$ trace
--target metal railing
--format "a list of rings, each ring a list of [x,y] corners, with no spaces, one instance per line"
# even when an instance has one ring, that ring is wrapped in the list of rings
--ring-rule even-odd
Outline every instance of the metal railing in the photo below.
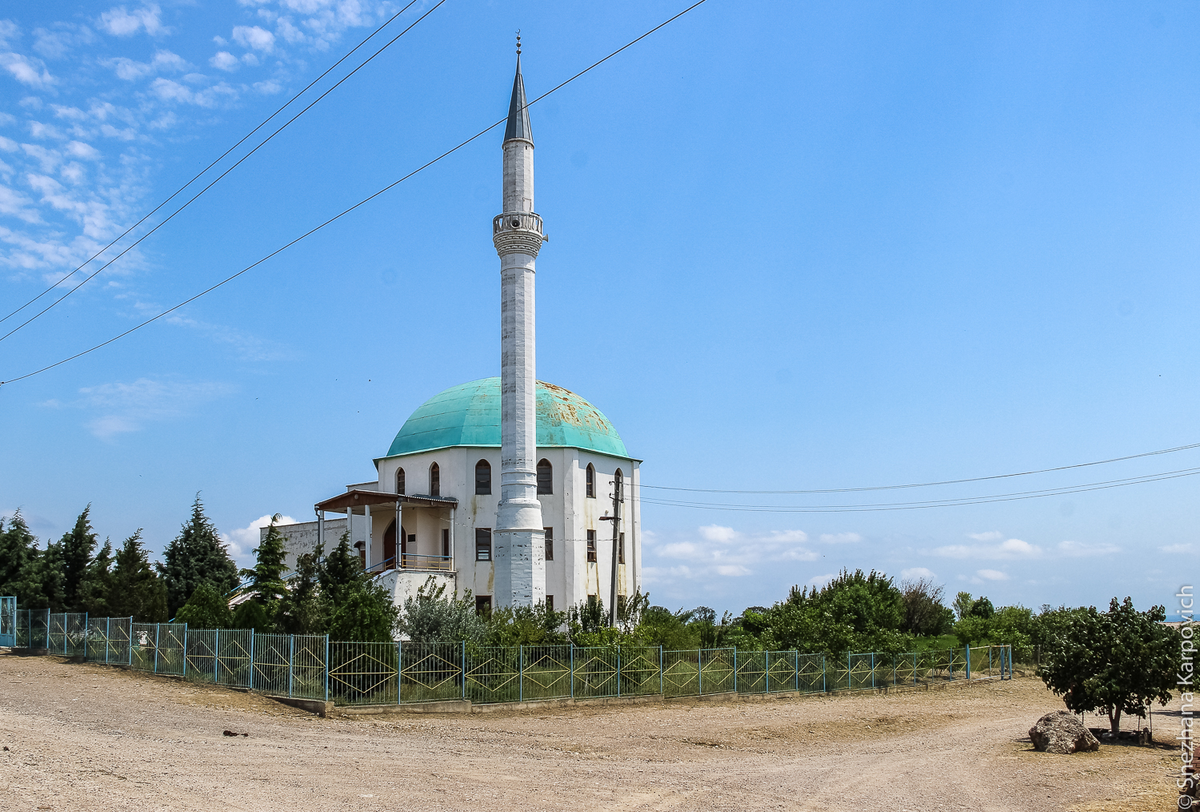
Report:
[[[377,575],[397,569],[404,570],[440,571],[453,572],[453,556],[448,556],[405,553],[398,557],[393,557],[372,565],[365,570],[371,574]]]
[[[90,618],[86,615],[16,610],[16,640],[19,647],[162,674],[275,695],[332,701],[339,705],[388,705],[455,699],[481,703],[644,696],[684,697],[726,693],[750,694],[819,693],[989,678],[1012,678],[1011,646],[984,646],[900,654],[855,653],[834,657],[790,651],[741,650],[729,648],[671,651],[645,646],[576,647],[571,645],[491,647],[465,642],[432,643],[331,641],[324,635],[265,634],[246,629],[192,630],[185,624],[139,624],[131,618]]]

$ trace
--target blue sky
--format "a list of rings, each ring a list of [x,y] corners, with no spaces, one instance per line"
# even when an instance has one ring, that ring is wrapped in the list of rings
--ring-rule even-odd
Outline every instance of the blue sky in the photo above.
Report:
[[[583,394],[614,420],[649,485],[739,491],[840,489],[973,478],[1102,460],[1199,442],[1200,166],[1199,8],[1192,4],[741,3],[711,0],[533,107],[538,206],[551,239],[538,259],[538,376]],[[314,502],[366,478],[406,417],[432,394],[498,370],[498,268],[489,221],[499,210],[500,132],[491,133],[216,292],[97,353],[0,388],[0,514],[20,509],[39,538],[59,537],[89,501],[97,530],[117,541],[141,526],[154,552],[176,534],[197,491],[241,562],[256,542],[255,522],[275,512],[307,520]],[[243,0],[236,2],[10,4],[0,22],[0,301],[4,315],[45,289],[167,197],[401,6],[372,0]],[[503,117],[511,84],[514,29],[523,30],[526,89],[535,97],[684,8],[685,2],[447,2],[154,235],[44,316],[0,342],[0,380],[9,380],[98,343],[217,282]],[[773,602],[846,566],[919,576],[1005,604],[1164,603],[1197,572],[1196,476],[1066,495],[930,509],[795,512],[804,508],[986,497],[1200,469],[1199,449],[1049,474],[927,488],[817,495],[645,491],[646,583],[656,604],[734,609]],[[386,30],[430,9],[424,0]]]

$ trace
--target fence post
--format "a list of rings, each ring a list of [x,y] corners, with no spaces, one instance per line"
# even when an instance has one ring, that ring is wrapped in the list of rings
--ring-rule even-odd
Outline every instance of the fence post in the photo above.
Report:
[[[105,664],[109,664],[109,653],[111,633],[111,618],[106,618],[105,649]],[[86,637],[85,639],[85,660],[86,658]]]
[[[185,621],[183,632],[182,644],[183,664],[182,675],[185,680],[187,678],[188,666],[187,648],[188,638],[188,625]]]
[[[988,649],[989,664],[988,669],[988,676],[991,677],[993,668],[992,651],[993,646],[989,646]]]
[[[329,670],[330,666],[329,651],[329,635],[326,633],[325,638],[324,665],[324,698],[327,703],[329,699]]]
[[[826,659],[824,654],[822,654],[822,693],[827,693]]]
[[[523,657],[524,648],[523,644],[519,644],[518,682],[518,701],[523,703],[523,683],[524,655]]]
[[[294,635],[289,635],[289,665],[288,692],[289,698],[293,696],[294,662]]]
[[[401,691],[402,683],[402,643],[398,640],[396,644],[397,646],[397,703],[398,705],[402,703]]]
[[[249,690],[254,691],[255,663],[255,656],[256,630],[251,627],[249,657]]]
[[[875,653],[871,651],[871,667],[872,689],[876,689],[876,664]]]
[[[622,677],[621,669],[622,663],[620,646],[618,643],[617,650],[617,667],[616,671],[617,693],[617,697],[621,698],[621,675]]]
[[[770,668],[770,651],[764,651],[764,658],[765,692],[768,696],[770,692],[769,674]]]
[[[130,616],[129,621],[127,645],[128,647],[128,663],[131,668],[132,664],[132,650],[133,646],[132,641],[133,629],[132,631],[133,621],[133,616]]]
[[[84,657],[85,661],[87,657],[87,633],[89,622],[89,613],[85,612],[85,617],[83,627]],[[65,618],[64,620],[64,629],[65,627]],[[66,636],[64,633],[64,640]]]
[[[50,636],[50,611],[48,607],[46,611],[45,636],[45,644],[44,648],[48,651],[49,650]]]
[[[575,646],[572,642],[570,645],[570,663],[569,667],[570,675],[570,695],[573,701],[575,692],[574,654],[574,650]]]
[[[461,641],[460,656],[460,666],[462,681],[462,698],[465,699],[466,695],[467,680],[466,675],[466,664],[465,639]]]
[[[664,691],[663,668],[663,648],[661,644],[659,647],[659,664],[660,686],[660,695],[663,695]]]
[[[971,656],[969,643],[965,647],[965,661],[966,678],[969,682],[971,678]]]
[[[703,696],[702,683],[703,678],[702,669],[702,655],[703,649],[697,649],[698,655],[697,659],[698,669],[698,695]]]
[[[735,645],[733,648],[733,684],[734,692],[737,693],[738,689],[737,685],[738,685],[737,679],[738,675],[737,656],[737,649]]]
[[[798,649],[794,651],[794,665],[795,689],[799,694],[799,654]]]
[[[214,684],[219,684],[219,633],[219,629],[214,630],[214,668],[213,670]]]

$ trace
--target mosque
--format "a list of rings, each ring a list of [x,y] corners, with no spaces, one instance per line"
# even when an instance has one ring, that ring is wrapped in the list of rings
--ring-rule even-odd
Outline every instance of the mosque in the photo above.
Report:
[[[296,556],[319,547],[328,552],[346,532],[368,570],[399,604],[431,578],[459,597],[472,593],[478,609],[542,603],[560,610],[599,598],[607,608],[617,607],[641,588],[639,460],[631,457],[612,423],[585,398],[535,377],[535,260],[545,239],[541,217],[533,209],[533,139],[521,71],[519,39],[516,70],[503,145],[503,210],[492,222],[493,242],[501,261],[501,375],[458,385],[427,399],[403,424],[385,455],[374,459],[377,479],[347,486],[345,492],[316,503],[317,521],[279,526],[287,539],[288,567],[294,567]]]

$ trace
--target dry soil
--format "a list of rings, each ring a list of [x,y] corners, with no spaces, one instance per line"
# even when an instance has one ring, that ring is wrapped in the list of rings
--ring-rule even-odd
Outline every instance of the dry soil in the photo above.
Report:
[[[1104,745],[1098,753],[1057,756],[1033,752],[1026,732],[1038,717],[1063,705],[1034,678],[956,684],[944,690],[882,695],[865,693],[757,701],[707,702],[683,700],[660,704],[515,710],[486,714],[318,718],[258,696],[90,664],[72,664],[53,658],[0,655],[0,810],[22,810],[691,810],[971,810],[975,812],[1155,812],[1174,808],[1177,716],[1155,715],[1155,746]]]

